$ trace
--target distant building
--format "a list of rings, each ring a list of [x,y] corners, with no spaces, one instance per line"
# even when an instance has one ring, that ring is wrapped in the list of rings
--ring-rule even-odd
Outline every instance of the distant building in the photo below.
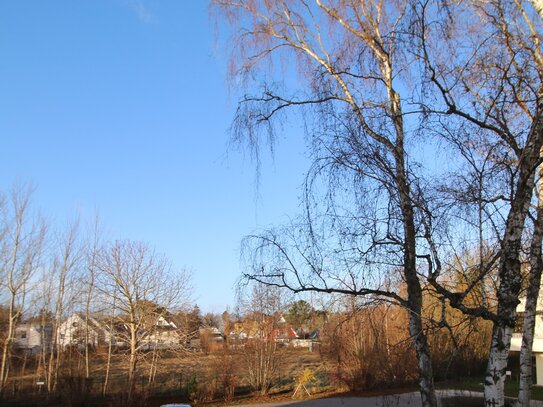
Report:
[[[30,354],[40,354],[44,349],[47,353],[51,349],[52,333],[52,324],[47,324],[43,325],[36,322],[30,322],[26,323],[18,324],[15,329],[15,333],[14,344],[15,348]]]
[[[243,348],[245,343],[249,340],[256,339],[261,339],[274,342],[280,346],[300,347],[311,348],[311,343],[316,342],[316,338],[305,340],[301,340],[293,327],[289,325],[283,316],[277,318],[268,316],[260,323],[254,320],[250,320],[243,323],[239,322],[235,323],[227,338],[229,347],[236,348]]]
[[[205,351],[212,350],[217,348],[221,348],[225,345],[225,340],[224,336],[220,330],[216,327],[203,327],[198,330],[198,337],[190,340],[190,348],[195,349],[200,349]]]
[[[78,313],[74,313],[63,322],[60,325],[58,329],[59,337],[59,347],[76,346],[84,346],[86,340],[88,346],[97,346],[103,344],[108,344],[111,340],[113,345],[117,344],[115,337],[107,323],[100,322],[94,318],[90,316],[86,319],[84,315]]]
[[[112,330],[110,321],[100,321],[90,316],[86,319],[84,314],[74,313],[58,326],[58,342],[61,347],[72,346],[84,346],[86,337],[87,346],[93,346],[106,345],[110,343],[117,346],[122,346],[123,342],[118,339],[120,332],[124,332],[125,328],[122,324],[115,323]]]
[[[278,344],[288,346],[293,340],[297,340],[298,336],[294,329],[290,327],[286,326],[281,326],[274,329],[270,332],[269,340],[273,341]]]
[[[144,345],[144,349],[173,349],[182,346],[183,339],[179,332],[178,328],[174,321],[161,315],[155,320],[154,325],[145,327],[145,334],[143,339]]]
[[[309,334],[307,338],[301,339],[291,339],[290,345],[295,348],[307,348],[311,352],[317,351],[319,348],[319,330],[315,330]]]

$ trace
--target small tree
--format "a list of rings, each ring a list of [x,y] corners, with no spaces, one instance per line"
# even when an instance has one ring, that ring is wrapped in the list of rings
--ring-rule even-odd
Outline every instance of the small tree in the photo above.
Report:
[[[246,311],[246,322],[248,338],[244,350],[244,358],[250,385],[263,396],[268,393],[277,374],[280,362],[280,350],[275,340],[274,332],[278,327],[279,313],[283,308],[280,291],[275,288],[256,283],[252,288],[251,297],[244,307]]]
[[[307,329],[309,324],[313,318],[314,310],[312,306],[308,302],[304,300],[298,300],[291,305],[288,309],[286,316],[287,321],[297,329]]]
[[[0,196],[0,294],[7,302],[7,327],[2,345],[2,353],[0,365],[0,398],[4,390],[9,373],[10,352],[15,333],[15,328],[25,309],[25,300],[32,283],[32,279],[41,265],[42,259],[42,252],[46,229],[42,220],[31,212],[31,198],[32,192],[31,188],[14,187],[8,200],[4,202],[4,196]]]
[[[51,268],[47,276],[50,281],[49,287],[52,291],[51,296],[54,316],[53,321],[51,347],[49,357],[49,362],[47,368],[47,387],[49,392],[55,391],[58,382],[62,351],[60,342],[61,336],[60,326],[69,305],[73,305],[75,296],[78,295],[74,292],[75,288],[76,271],[82,259],[82,248],[79,239],[79,221],[73,221],[61,235],[58,240],[56,247],[57,251],[52,253]]]
[[[104,298],[115,310],[115,319],[118,325],[124,326],[126,330],[117,332],[117,340],[126,343],[128,347],[129,358],[127,370],[128,382],[127,401],[129,405],[133,402],[138,362],[142,350],[147,346],[153,346],[148,340],[156,328],[157,319],[166,314],[166,310],[176,306],[182,298],[187,296],[188,290],[188,275],[184,272],[177,272],[173,270],[170,264],[163,256],[159,255],[149,246],[141,242],[119,241],[104,249],[98,257],[97,268],[100,272],[97,278],[97,286]]]

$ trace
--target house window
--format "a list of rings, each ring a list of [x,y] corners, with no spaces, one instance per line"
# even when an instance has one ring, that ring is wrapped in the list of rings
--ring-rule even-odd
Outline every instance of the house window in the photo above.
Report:
[[[27,335],[28,334],[24,331],[20,333],[20,338],[22,339],[26,339]]]

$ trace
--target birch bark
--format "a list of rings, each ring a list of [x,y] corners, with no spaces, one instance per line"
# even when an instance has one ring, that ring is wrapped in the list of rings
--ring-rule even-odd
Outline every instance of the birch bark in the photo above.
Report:
[[[516,308],[521,287],[521,274],[520,253],[525,222],[534,188],[535,171],[539,163],[541,149],[543,142],[543,95],[540,89],[538,103],[533,124],[528,136],[518,168],[519,174],[516,189],[506,223],[506,227],[501,245],[501,258],[499,268],[500,285],[498,291],[498,302],[497,319],[494,323],[490,350],[484,387],[485,400],[486,406],[499,407],[504,406],[504,384],[511,337],[516,318]]]
[[[529,407],[533,382],[532,372],[533,368],[533,354],[532,350],[533,344],[535,327],[537,306],[541,284],[541,276],[543,268],[542,250],[543,228],[543,167],[540,165],[537,182],[537,204],[536,217],[530,250],[529,261],[530,266],[529,277],[529,283],[526,296],[526,300],[522,333],[522,342],[520,356],[520,371],[519,386],[518,405],[522,407]],[[531,0],[531,2],[541,18],[543,19],[543,0]]]
[[[532,372],[533,367],[532,358],[533,354],[532,349],[534,337],[537,305],[541,283],[541,274],[543,267],[543,262],[541,250],[541,244],[543,236],[543,208],[540,202],[537,212],[537,216],[536,223],[532,240],[532,245],[530,255],[530,261],[529,284],[527,292],[522,333],[523,336],[520,354],[520,373],[519,386],[518,405],[524,407],[530,407],[531,389],[533,383]]]
[[[543,230],[543,198],[541,189],[543,186],[543,168],[540,165],[537,183],[537,203],[536,216],[530,249],[529,260],[528,286],[526,295],[522,333],[522,342],[520,354],[520,373],[519,386],[518,405],[524,407],[529,407],[531,396],[531,388],[533,383],[532,372],[533,367],[532,358],[533,354],[532,350],[536,318],[537,306],[541,284],[541,275],[543,268],[542,248]]]

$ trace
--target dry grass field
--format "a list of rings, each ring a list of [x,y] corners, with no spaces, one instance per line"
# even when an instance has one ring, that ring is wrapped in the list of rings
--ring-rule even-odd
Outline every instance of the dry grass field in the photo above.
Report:
[[[180,400],[189,400],[194,404],[224,404],[229,388],[233,389],[230,400],[246,401],[250,399],[267,400],[271,397],[278,398],[290,398],[295,387],[297,378],[309,369],[314,374],[314,380],[308,386],[310,392],[328,392],[338,387],[333,378],[333,368],[320,354],[298,349],[283,349],[278,354],[278,362],[269,396],[256,396],[252,393],[247,370],[247,354],[242,350],[227,352],[219,351],[206,354],[199,352],[185,352],[181,354],[166,351],[157,355],[155,376],[150,380],[152,365],[152,353],[144,354],[138,364],[137,392],[144,405],[159,405],[165,401]],[[24,366],[17,366],[2,404],[17,406],[74,405],[115,405],[122,402],[121,396],[126,389],[127,356],[119,353],[112,355],[111,364],[105,398],[101,397],[106,376],[107,354],[99,352],[91,354],[90,380],[85,380],[85,366],[83,356],[75,352],[66,355],[59,378],[59,394],[52,398],[46,395],[45,386],[37,384],[42,380],[38,366],[31,360],[27,360]]]

